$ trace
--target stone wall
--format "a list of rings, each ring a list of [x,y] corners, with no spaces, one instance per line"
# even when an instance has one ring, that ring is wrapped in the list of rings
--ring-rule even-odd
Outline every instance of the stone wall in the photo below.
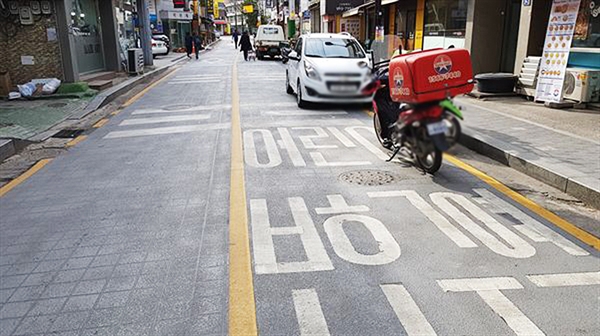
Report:
[[[17,34],[13,37],[8,37],[0,31],[0,72],[5,71],[9,72],[13,86],[27,82],[35,78],[42,78],[55,77],[63,80],[63,69],[61,59],[61,53],[58,40],[58,35],[55,41],[48,41],[47,28],[53,28],[57,29],[56,16],[56,10],[55,1],[61,0],[51,0],[52,10],[52,15],[34,15],[35,21],[33,25],[23,25],[16,23]],[[21,62],[21,56],[33,56],[35,65],[23,65]],[[6,25],[7,19],[0,18],[0,25]],[[18,16],[11,15],[9,20],[18,20]],[[26,5],[27,1],[20,0],[18,5]]]

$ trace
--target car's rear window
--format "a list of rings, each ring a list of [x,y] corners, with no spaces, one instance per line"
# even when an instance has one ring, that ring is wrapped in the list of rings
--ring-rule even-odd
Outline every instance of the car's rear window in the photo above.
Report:
[[[305,55],[308,57],[335,58],[364,58],[365,54],[359,44],[354,39],[336,38],[309,38],[306,43],[306,47]]]
[[[274,35],[279,34],[279,28],[273,27],[265,27],[262,32],[265,34]]]

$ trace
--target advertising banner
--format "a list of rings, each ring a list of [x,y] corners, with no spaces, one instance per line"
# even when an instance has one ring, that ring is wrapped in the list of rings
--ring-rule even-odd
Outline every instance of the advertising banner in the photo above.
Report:
[[[535,100],[549,102],[560,102],[562,99],[562,92],[567,65],[572,41],[580,5],[580,0],[553,0],[544,46],[542,57],[539,69]]]

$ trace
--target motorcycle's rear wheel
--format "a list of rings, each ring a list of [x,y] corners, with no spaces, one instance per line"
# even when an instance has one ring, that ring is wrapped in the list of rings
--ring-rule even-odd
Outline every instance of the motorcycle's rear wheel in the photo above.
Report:
[[[443,152],[436,148],[431,151],[427,153],[419,154],[415,153],[415,157],[417,165],[427,173],[432,174],[436,173],[440,169],[442,164],[442,160]]]

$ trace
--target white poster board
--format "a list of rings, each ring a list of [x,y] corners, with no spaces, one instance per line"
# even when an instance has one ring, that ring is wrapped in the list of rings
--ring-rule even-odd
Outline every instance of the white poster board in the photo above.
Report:
[[[580,4],[580,0],[553,0],[544,46],[542,57],[539,69],[535,98],[536,101],[555,102],[560,102],[562,99],[562,92],[567,65],[576,22]]]

